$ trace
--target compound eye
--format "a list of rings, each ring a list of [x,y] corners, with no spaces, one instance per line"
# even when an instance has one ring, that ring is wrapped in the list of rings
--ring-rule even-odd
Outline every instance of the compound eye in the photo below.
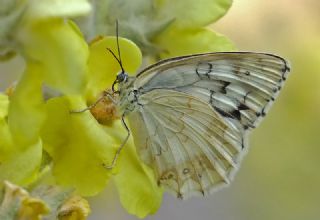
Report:
[[[126,80],[127,74],[126,74],[123,72],[121,72],[121,73],[117,75],[117,80],[118,82],[122,82]]]

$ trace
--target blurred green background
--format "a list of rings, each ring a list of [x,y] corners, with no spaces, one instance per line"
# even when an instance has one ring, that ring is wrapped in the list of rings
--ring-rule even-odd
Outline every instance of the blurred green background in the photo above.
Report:
[[[287,58],[291,62],[292,71],[280,95],[264,121],[251,135],[249,151],[231,186],[207,198],[195,198],[185,201],[181,201],[169,195],[165,195],[161,209],[154,215],[146,218],[152,220],[208,220],[314,220],[320,220],[320,83],[320,0],[275,0],[271,1],[253,0],[235,0],[229,12],[217,23],[212,28],[232,39],[240,50],[245,51],[271,52]],[[100,219],[127,220],[136,218],[128,214],[121,206],[115,189],[111,183],[103,194],[91,200],[92,210],[91,220]],[[22,72],[21,60],[17,59],[0,67],[1,78],[0,87],[4,88],[17,77],[15,73]]]

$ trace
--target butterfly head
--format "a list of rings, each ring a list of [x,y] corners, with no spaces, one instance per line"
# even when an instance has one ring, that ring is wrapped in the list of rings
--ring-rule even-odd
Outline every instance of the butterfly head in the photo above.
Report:
[[[118,83],[125,81],[127,81],[127,79],[128,75],[123,71],[122,71],[117,75],[116,80]]]
[[[115,89],[115,85],[123,82],[127,82],[128,78],[128,74],[123,71],[122,71],[119,73],[118,74],[115,80],[112,85],[112,90],[113,92],[117,91]]]

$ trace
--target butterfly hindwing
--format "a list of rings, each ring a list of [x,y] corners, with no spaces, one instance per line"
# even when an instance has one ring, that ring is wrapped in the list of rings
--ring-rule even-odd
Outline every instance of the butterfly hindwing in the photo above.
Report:
[[[229,182],[232,172],[239,164],[243,151],[242,142],[243,144],[245,136],[234,129],[226,122],[221,117],[218,113],[214,111],[210,104],[199,99],[182,92],[171,90],[154,90],[140,96],[139,101],[144,104],[139,111],[134,112],[128,116],[136,147],[142,160],[154,169],[159,184],[176,193],[178,197],[186,198],[195,194],[208,194],[218,186]]]

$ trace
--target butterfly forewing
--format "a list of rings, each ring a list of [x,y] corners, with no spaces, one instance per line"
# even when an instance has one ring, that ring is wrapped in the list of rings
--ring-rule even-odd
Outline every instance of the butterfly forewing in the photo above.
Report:
[[[287,76],[289,68],[288,64],[283,58],[269,54],[243,52],[241,53],[214,53],[194,55],[166,60],[150,67],[138,74],[135,86],[141,89],[141,92],[147,92],[157,88],[166,89],[172,89],[177,91],[181,91],[200,98],[212,104],[215,109],[227,118],[236,120],[241,122],[245,128],[254,128],[256,125],[260,116],[264,116],[270,105],[274,100]]]
[[[138,74],[133,84],[133,88],[136,92],[136,108],[127,114],[133,133],[133,137],[142,160],[153,168],[159,183],[172,191],[176,192],[177,196],[185,198],[197,194],[208,194],[219,186],[229,182],[232,172],[237,168],[246,145],[246,132],[255,126],[266,113],[285,81],[290,67],[283,58],[269,54],[242,52],[234,53],[208,53],[174,58],[162,61],[147,68]]]

